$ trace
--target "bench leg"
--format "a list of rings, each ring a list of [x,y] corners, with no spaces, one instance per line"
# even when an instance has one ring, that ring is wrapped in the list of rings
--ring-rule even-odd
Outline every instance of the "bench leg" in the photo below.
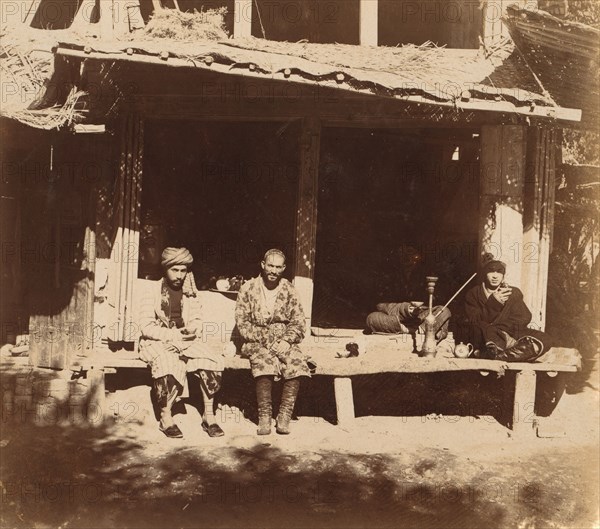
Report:
[[[87,419],[91,426],[98,427],[103,425],[106,404],[105,395],[105,374],[103,369],[94,369],[87,370],[87,378],[89,381],[89,400],[87,408]]]
[[[351,378],[341,377],[336,377],[334,380],[334,389],[337,417],[337,424],[341,426],[348,426],[355,418],[352,384]]]
[[[516,436],[535,436],[535,405],[536,383],[536,373],[533,369],[516,372],[515,390],[514,395],[512,425],[513,434]]]

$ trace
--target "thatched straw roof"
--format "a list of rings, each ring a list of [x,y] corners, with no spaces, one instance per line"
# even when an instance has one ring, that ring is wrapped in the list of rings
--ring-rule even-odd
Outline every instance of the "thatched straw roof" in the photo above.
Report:
[[[217,12],[191,14],[161,9],[144,29],[122,37],[118,40],[107,40],[90,34],[83,36],[73,31],[49,32],[38,29],[38,39],[48,39],[48,32],[56,35],[57,44],[53,52],[60,57],[77,58],[76,64],[86,59],[95,59],[110,64],[133,62],[210,71],[225,75],[233,74],[279,82],[305,83],[413,102],[444,106],[456,109],[494,111],[535,117],[579,120],[579,111],[557,107],[510,42],[505,41],[491,52],[440,48],[429,43],[396,47],[368,47],[351,45],[278,42],[254,38],[228,39],[222,28],[222,13]],[[74,91],[61,101],[45,102],[45,107],[15,102],[2,108],[2,114],[36,126],[48,127],[74,119],[81,92]],[[14,43],[13,34],[0,53],[0,63],[16,80],[16,84],[36,83],[39,88],[49,81],[51,58],[39,64],[40,80],[27,69],[30,52]]]
[[[596,128],[600,122],[600,30],[580,23],[565,21],[543,11],[534,11],[510,6],[507,10],[506,20],[511,36],[531,67],[551,96],[559,105],[583,109],[582,121]]]
[[[15,119],[32,127],[44,129],[54,129],[78,119],[82,116],[77,110],[78,102],[83,93],[75,87],[63,85],[59,91],[56,86],[52,86],[54,71],[54,56],[52,51],[55,41],[51,36],[34,30],[10,29],[5,26],[0,29],[0,68],[3,80],[3,100],[0,106],[0,116]]]
[[[513,112],[534,116],[578,119],[578,114],[555,107],[526,67],[512,51],[508,43],[491,56],[485,56],[479,51],[438,48],[428,43],[421,46],[408,45],[400,47],[366,47],[346,45],[277,42],[253,38],[218,41],[188,42],[146,38],[124,42],[86,41],[60,41],[57,51],[59,55],[116,62],[126,61],[211,70],[225,74],[235,74],[281,81],[304,82],[404,100],[474,109]]]

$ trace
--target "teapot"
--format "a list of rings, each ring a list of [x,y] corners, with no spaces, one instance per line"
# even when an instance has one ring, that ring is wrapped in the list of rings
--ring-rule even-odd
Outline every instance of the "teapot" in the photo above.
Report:
[[[454,351],[454,356],[460,358],[466,358],[470,356],[473,352],[474,346],[470,343],[465,344],[461,342],[455,346]]]

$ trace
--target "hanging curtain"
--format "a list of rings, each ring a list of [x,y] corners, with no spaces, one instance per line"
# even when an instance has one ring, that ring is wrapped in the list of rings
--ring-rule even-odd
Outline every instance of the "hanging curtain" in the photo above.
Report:
[[[143,124],[139,117],[130,115],[124,121],[121,131],[121,140],[118,177],[115,192],[115,207],[113,220],[117,228],[114,242],[111,253],[111,268],[110,277],[111,291],[109,296],[115,308],[116,321],[111,336],[115,341],[136,341],[137,331],[134,324],[133,311],[134,287],[138,269],[140,233],[140,217],[143,147]]]

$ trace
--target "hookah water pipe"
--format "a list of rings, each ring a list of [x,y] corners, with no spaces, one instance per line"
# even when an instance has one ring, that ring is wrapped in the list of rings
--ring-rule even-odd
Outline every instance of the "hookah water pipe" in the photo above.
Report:
[[[442,308],[439,312],[437,316],[434,316],[432,310],[432,301],[435,285],[438,279],[437,277],[427,277],[427,290],[429,294],[429,313],[424,321],[425,337],[420,356],[425,357],[435,357],[436,353],[435,322],[436,319],[471,281],[471,280],[477,276],[477,271],[465,282]]]
[[[420,354],[421,357],[436,357],[436,352],[435,323],[436,318],[433,314],[433,296],[435,289],[436,282],[438,281],[438,277],[432,276],[426,277],[427,285],[427,290],[429,297],[429,312],[424,321],[425,336]]]

